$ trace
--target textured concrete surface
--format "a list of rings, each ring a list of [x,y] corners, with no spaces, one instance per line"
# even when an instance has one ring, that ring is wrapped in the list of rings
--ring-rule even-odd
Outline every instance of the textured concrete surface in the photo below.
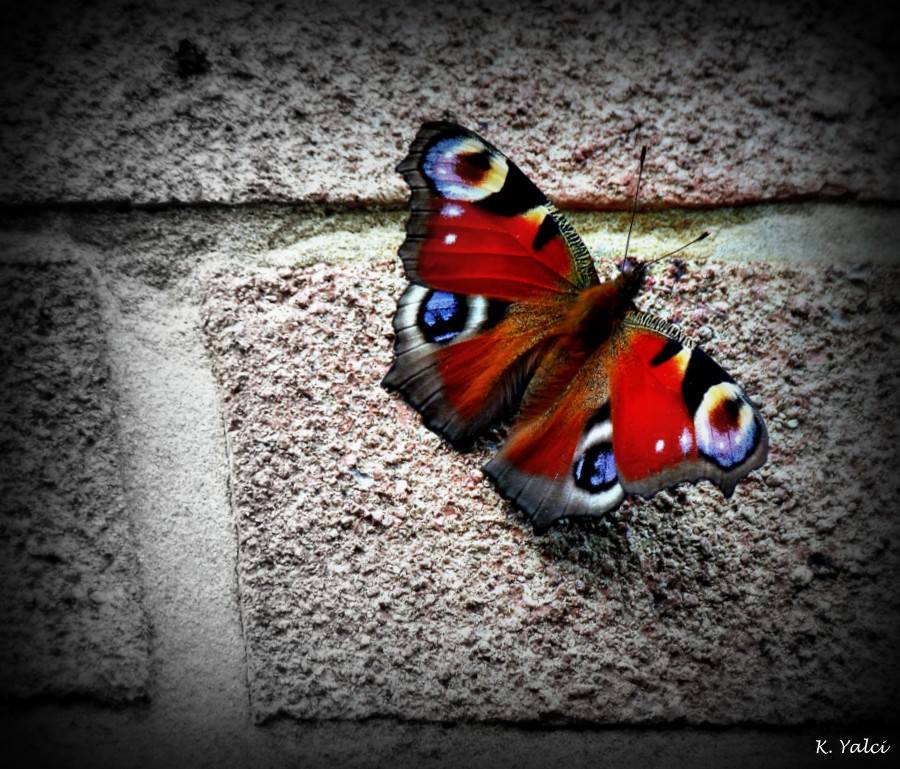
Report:
[[[10,261],[10,252],[0,251],[0,406],[0,499],[0,697],[81,696],[122,703],[146,696],[149,676],[149,629],[142,605],[143,594],[137,556],[121,475],[121,458],[109,371],[109,356],[94,279],[90,269],[67,260],[61,263]]]
[[[741,485],[731,502],[704,484],[661,494],[651,503],[633,502],[603,523],[564,526],[538,539],[489,487],[478,470],[494,440],[468,456],[455,453],[421,425],[416,413],[377,386],[391,358],[391,317],[403,284],[396,257],[371,261],[229,275],[216,281],[206,302],[206,328],[222,388],[233,469],[251,693],[258,718],[287,713],[300,718],[361,718],[390,715],[407,719],[605,722],[784,723],[878,717],[897,708],[900,670],[893,660],[900,608],[892,588],[897,565],[896,480],[884,467],[900,438],[896,422],[900,361],[896,267],[783,266],[775,262],[707,262],[661,272],[641,304],[681,324],[739,380],[767,417],[772,447],[770,462]]]
[[[679,720],[643,726],[580,723],[577,728],[520,728],[510,723],[433,725],[388,718],[359,722],[296,721],[288,711],[272,714],[262,694],[280,692],[276,671],[266,671],[258,656],[245,659],[244,633],[252,630],[241,611],[235,522],[232,517],[222,405],[205,348],[201,308],[210,288],[240,275],[277,276],[279,270],[305,272],[327,262],[338,277],[355,274],[361,301],[377,285],[394,292],[393,254],[403,235],[401,213],[362,213],[269,207],[117,213],[65,212],[6,213],[0,220],[0,248],[7,262],[48,265],[45,279],[30,288],[62,284],[71,292],[78,276],[89,275],[92,299],[86,314],[98,313],[104,327],[103,354],[109,368],[108,389],[119,445],[118,475],[127,500],[123,510],[138,549],[151,659],[145,699],[127,707],[109,708],[78,700],[4,698],[0,708],[8,764],[77,767],[331,766],[543,766],[564,761],[569,766],[627,765],[716,766],[801,766],[813,763],[816,738],[881,737],[893,734],[884,713],[864,732],[842,721],[796,729],[736,725],[714,729],[689,727]],[[860,253],[875,262],[896,263],[900,219],[888,208],[806,204],[705,212],[676,211],[639,217],[633,246],[642,254],[660,253],[702,227],[715,231],[707,252],[719,259],[773,258],[776,264],[817,260],[846,263]],[[651,596],[641,578],[660,574],[651,548],[690,542],[693,507],[674,520],[661,515],[659,531],[650,536],[651,510],[638,514],[630,525],[634,551],[620,529],[611,530],[608,554],[626,576],[620,589],[596,556],[597,533],[583,532],[584,556],[574,555],[574,567],[634,599],[634,617],[649,617]],[[808,611],[806,596],[841,595],[858,583],[863,607],[871,585],[882,585],[888,613],[896,590],[883,576],[890,550],[856,579],[844,565],[830,578],[799,544],[796,560],[815,574],[806,590],[797,587],[798,612]],[[625,216],[585,213],[574,218],[594,249],[615,251],[624,239]],[[530,534],[473,478],[475,500],[481,498],[494,524],[481,524],[477,533],[493,546],[510,532]],[[798,641],[797,654],[830,654],[847,636],[816,618],[808,647]],[[752,526],[733,514],[725,519],[698,521],[726,532],[712,547],[713,565],[732,551],[734,537]],[[566,544],[583,535],[574,530],[527,560],[560,576]],[[665,630],[670,612],[689,612],[686,585],[670,585],[658,611]],[[428,472],[472,472],[478,458],[446,454],[448,463]],[[881,649],[880,627],[852,642]],[[390,341],[382,333],[364,359],[384,355]],[[830,301],[813,301],[808,321],[817,324]],[[373,523],[362,523],[376,545],[387,531]],[[840,545],[825,553],[857,568]],[[845,287],[835,296],[852,299],[839,272],[825,275]],[[758,598],[736,597],[730,605],[758,607]],[[778,541],[774,564],[793,558]],[[845,520],[819,545],[834,546]],[[854,513],[850,517],[851,540],[862,531]],[[867,273],[852,273],[846,279],[871,281]],[[548,616],[537,625],[546,633],[554,620]],[[402,430],[419,429],[410,414]],[[662,296],[664,306],[677,310],[676,300]],[[342,474],[348,494],[360,493]],[[388,313],[392,296],[377,299]],[[424,435],[425,448],[436,449],[430,434]],[[875,528],[885,521],[863,516]],[[259,650],[259,625],[251,649]],[[410,458],[409,472],[422,474]],[[867,618],[852,621],[862,631]],[[302,660],[305,640],[294,655]],[[384,497],[385,510],[397,503]],[[707,325],[720,329],[718,316]]]
[[[121,200],[133,203],[285,200],[399,204],[407,193],[392,169],[424,119],[450,116],[478,130],[517,161],[562,205],[625,206],[631,193],[639,145],[651,146],[644,189],[646,204],[719,204],[814,195],[896,200],[900,195],[900,151],[894,130],[900,116],[895,25],[886,4],[829,2],[753,3],[667,2],[536,4],[504,2],[360,3],[353,0],[267,4],[249,2],[70,3],[38,1],[13,5],[0,29],[0,202]]]
[[[198,308],[181,296],[161,295],[142,282],[122,278],[111,282],[104,311],[110,334],[112,374],[119,398],[120,436],[125,447],[124,468],[132,498],[131,518],[141,547],[145,604],[154,623],[151,650],[155,665],[148,693],[164,716],[144,732],[154,735],[149,752],[160,765],[191,765],[213,755],[223,763],[247,761],[243,726],[248,720],[244,647],[234,570],[235,534],[229,506],[228,471],[218,397],[204,348],[197,334]]]
[[[787,731],[756,728],[705,729],[684,727],[634,728],[523,729],[508,725],[461,724],[450,726],[398,722],[389,718],[359,722],[296,723],[286,719],[260,728],[245,722],[204,750],[187,740],[179,741],[183,727],[154,708],[151,715],[76,707],[43,706],[25,713],[0,713],[28,749],[26,754],[17,754],[15,740],[4,758],[9,766],[119,768],[127,767],[246,767],[269,769],[299,765],[316,769],[386,767],[434,769],[459,766],[490,769],[534,769],[559,764],[578,769],[605,766],[631,768],[663,766],[679,769],[715,769],[719,767],[767,767],[793,769],[822,764],[815,756],[816,739],[827,739],[839,749],[838,738],[891,737],[895,745],[894,732],[881,726],[861,733],[858,728],[809,727]],[[859,765],[859,756],[830,756],[830,766]]]

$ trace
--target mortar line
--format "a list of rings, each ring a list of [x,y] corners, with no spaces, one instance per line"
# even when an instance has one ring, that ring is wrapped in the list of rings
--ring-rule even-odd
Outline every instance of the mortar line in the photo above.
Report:
[[[91,276],[97,299],[99,313],[103,326],[102,330],[106,358],[107,374],[110,380],[109,396],[113,402],[113,415],[120,483],[127,502],[126,526],[135,549],[137,578],[140,603],[139,607],[146,630],[146,643],[147,665],[144,698],[144,702],[150,702],[154,699],[159,678],[160,663],[155,652],[158,642],[156,622],[151,609],[151,596],[148,588],[149,580],[145,563],[142,533],[134,511],[136,510],[135,498],[137,494],[133,480],[132,456],[124,437],[122,423],[124,408],[122,389],[117,381],[115,354],[109,330],[114,327],[118,313],[115,303],[115,294],[107,281],[108,275],[96,264],[94,259],[79,254],[75,261],[84,266]]]
[[[28,215],[49,212],[94,213],[128,213],[135,212],[160,213],[173,211],[240,210],[259,208],[282,208],[297,212],[321,210],[344,213],[406,212],[408,205],[406,198],[389,201],[380,198],[376,200],[312,200],[284,198],[280,199],[253,199],[236,201],[204,200],[133,201],[125,199],[14,201],[0,201],[0,216]],[[867,208],[900,209],[900,199],[880,198],[861,198],[851,195],[826,197],[816,194],[798,194],[789,196],[755,199],[737,199],[730,201],[711,203],[677,203],[641,206],[638,215],[683,211],[707,211],[807,204],[815,204]],[[573,199],[553,198],[554,202],[562,212],[624,214],[630,211],[630,200],[612,201],[602,204],[592,204]]]

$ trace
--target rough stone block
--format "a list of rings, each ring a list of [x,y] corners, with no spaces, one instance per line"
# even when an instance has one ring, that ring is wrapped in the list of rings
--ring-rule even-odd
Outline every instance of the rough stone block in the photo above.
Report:
[[[897,268],[718,263],[662,268],[638,303],[679,323],[735,376],[764,411],[771,435],[770,462],[743,482],[729,501],[708,484],[678,487],[649,501],[629,501],[606,521],[563,524],[540,538],[493,491],[478,470],[492,447],[487,440],[467,455],[454,452],[421,425],[418,415],[378,386],[391,358],[391,316],[403,284],[396,260],[218,276],[205,302],[205,327],[225,405],[239,534],[239,569],[254,711],[261,720],[281,713],[301,718],[495,719],[517,721],[772,723],[879,718],[898,706],[898,634],[896,481],[891,465],[899,438],[895,416],[900,408]]]
[[[126,701],[145,696],[149,672],[149,632],[141,604],[139,569],[121,482],[113,396],[111,392],[102,320],[90,270],[74,263],[0,263],[0,425],[0,499],[0,693],[7,698],[39,695],[90,696],[109,701]]]
[[[0,31],[0,114],[8,116],[0,132],[0,201],[243,202],[257,200],[397,204],[407,191],[393,170],[422,120],[450,117],[482,131],[564,205],[628,206],[641,143],[650,147],[643,197],[654,204],[709,205],[813,195],[900,198],[896,58],[888,5],[773,3],[763,7],[687,2],[528,4],[498,0],[411,4],[347,1],[263,5],[249,0],[179,3],[89,3],[21,4]]]

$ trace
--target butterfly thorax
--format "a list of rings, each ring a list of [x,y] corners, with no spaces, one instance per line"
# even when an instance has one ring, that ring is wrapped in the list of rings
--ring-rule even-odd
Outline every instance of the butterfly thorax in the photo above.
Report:
[[[566,330],[573,343],[587,351],[591,351],[601,346],[611,337],[629,310],[633,309],[633,300],[641,288],[644,276],[642,267],[620,273],[614,280],[589,287],[579,294],[567,318]]]

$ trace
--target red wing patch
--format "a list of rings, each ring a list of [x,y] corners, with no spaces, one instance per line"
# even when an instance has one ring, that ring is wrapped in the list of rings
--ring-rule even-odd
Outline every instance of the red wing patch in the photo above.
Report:
[[[698,459],[693,421],[680,392],[690,350],[684,346],[675,354],[663,361],[659,360],[668,340],[654,333],[634,330],[627,333],[627,342],[611,363],[610,379],[612,423],[615,436],[615,457],[620,476],[626,485],[654,476],[686,460],[691,461]]]
[[[450,123],[428,123],[421,128],[406,159],[397,166],[412,190],[410,219],[407,224],[407,238],[400,250],[407,277],[413,282],[444,291],[482,296],[508,302],[527,300],[551,293],[574,293],[598,281],[589,252],[573,228],[526,176],[493,146],[472,132]]]
[[[615,342],[609,370],[610,396],[615,459],[623,487],[629,492],[650,496],[661,489],[683,481],[712,480],[729,496],[738,481],[766,460],[768,445],[767,433],[762,418],[731,377],[700,349],[687,346],[674,328],[666,333],[665,324],[642,313],[633,313],[626,320],[625,328]]]
[[[543,242],[538,235],[549,228],[543,223],[551,221],[548,206],[539,206],[521,214],[503,217],[482,208],[476,203],[444,201],[437,205],[434,212],[427,220],[425,233],[417,247],[418,275],[426,285],[449,292],[481,295],[506,301],[521,301],[545,294],[572,291],[571,257],[564,241],[558,235]]]

